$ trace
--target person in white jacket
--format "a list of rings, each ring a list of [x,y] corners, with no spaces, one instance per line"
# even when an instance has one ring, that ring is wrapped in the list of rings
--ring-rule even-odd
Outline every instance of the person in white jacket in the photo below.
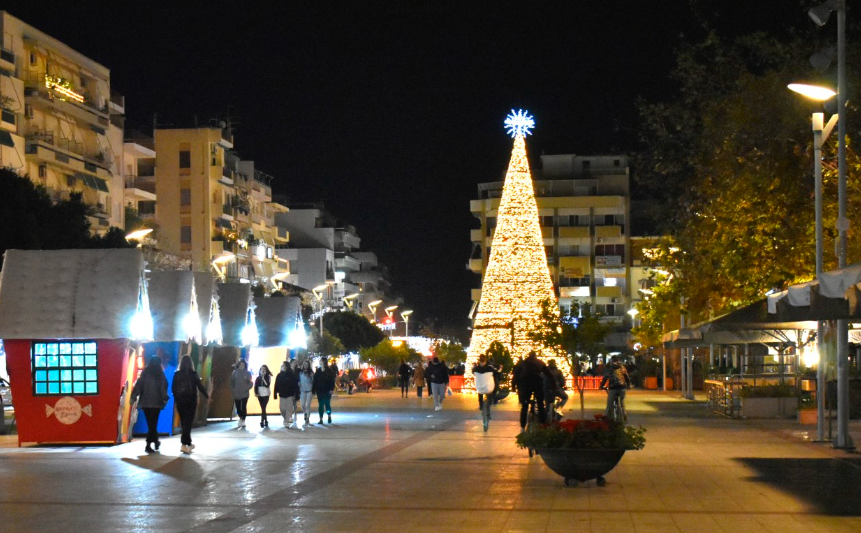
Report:
[[[478,393],[479,407],[482,412],[483,424],[483,428],[485,432],[488,430],[490,415],[490,410],[493,403],[493,392],[495,387],[494,376],[495,368],[489,362],[486,354],[480,355],[478,364],[473,367],[472,371],[474,376],[476,392]]]

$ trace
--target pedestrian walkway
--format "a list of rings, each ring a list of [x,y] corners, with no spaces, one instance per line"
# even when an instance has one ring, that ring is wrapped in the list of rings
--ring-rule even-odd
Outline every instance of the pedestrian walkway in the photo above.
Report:
[[[569,489],[541,461],[516,448],[513,441],[519,427],[513,398],[497,407],[488,433],[483,433],[475,396],[447,397],[443,411],[434,413],[430,399],[400,398],[398,391],[374,391],[370,394],[338,395],[333,401],[333,425],[313,425],[303,430],[257,429],[254,417],[243,431],[231,423],[219,423],[194,431],[195,451],[190,457],[179,453],[179,436],[163,440],[160,454],[146,455],[143,440],[115,447],[7,447],[0,449],[0,525],[3,531],[152,531],[247,532],[258,531],[385,532],[542,531],[729,532],[861,532],[861,457],[807,441],[812,429],[785,422],[731,420],[707,413],[703,404],[681,400],[676,393],[633,391],[629,396],[630,422],[648,427],[646,449],[627,453],[601,489],[591,482]],[[585,396],[588,414],[602,410],[606,394],[592,391]],[[579,410],[579,400],[574,393],[568,405]],[[7,446],[14,437],[0,437]]]

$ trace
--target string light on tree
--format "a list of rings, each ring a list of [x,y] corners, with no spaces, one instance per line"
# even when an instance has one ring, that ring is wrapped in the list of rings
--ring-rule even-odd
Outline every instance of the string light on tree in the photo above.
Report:
[[[495,340],[507,346],[513,358],[526,357],[533,349],[546,360],[554,356],[541,343],[529,338],[529,332],[544,327],[541,320],[541,300],[557,301],[547,262],[524,138],[534,126],[534,118],[523,110],[513,111],[504,122],[508,134],[514,137],[514,145],[497,213],[497,224],[491,246],[491,250],[484,276],[467,359],[465,384],[468,388],[473,383],[471,369],[480,355],[484,353]],[[568,365],[559,365],[566,371]]]

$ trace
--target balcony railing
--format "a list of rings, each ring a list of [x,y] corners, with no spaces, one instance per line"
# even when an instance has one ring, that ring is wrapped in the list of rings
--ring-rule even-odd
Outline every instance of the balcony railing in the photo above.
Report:
[[[132,175],[127,175],[125,178],[125,188],[130,189],[138,189],[155,194],[155,183],[152,179],[147,179]]]
[[[0,48],[0,60],[6,61],[14,65],[15,61],[15,56],[13,52],[5,48]]]

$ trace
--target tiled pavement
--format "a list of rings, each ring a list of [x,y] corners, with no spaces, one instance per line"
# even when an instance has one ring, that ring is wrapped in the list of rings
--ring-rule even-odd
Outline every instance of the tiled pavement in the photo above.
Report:
[[[160,454],[144,455],[142,441],[116,447],[13,447],[14,436],[0,439],[0,531],[185,531],[218,532],[236,531],[413,532],[495,531],[776,532],[826,532],[861,531],[861,457],[806,441],[812,429],[786,421],[737,421],[709,415],[702,404],[680,400],[675,393],[632,392],[629,396],[630,421],[648,428],[646,449],[627,453],[601,489],[592,482],[570,489],[537,458],[530,459],[512,443],[519,428],[513,399],[499,406],[487,435],[482,432],[474,397],[449,397],[442,412],[433,412],[429,399],[401,399],[395,391],[375,391],[371,394],[339,395],[333,402],[335,424],[287,431],[273,423],[271,430],[261,431],[252,418],[246,431],[225,422],[194,431],[195,454],[181,456],[178,437],[165,439]],[[588,413],[599,411],[606,396],[592,392],[586,397]],[[853,421],[856,442],[861,442],[861,426]]]

